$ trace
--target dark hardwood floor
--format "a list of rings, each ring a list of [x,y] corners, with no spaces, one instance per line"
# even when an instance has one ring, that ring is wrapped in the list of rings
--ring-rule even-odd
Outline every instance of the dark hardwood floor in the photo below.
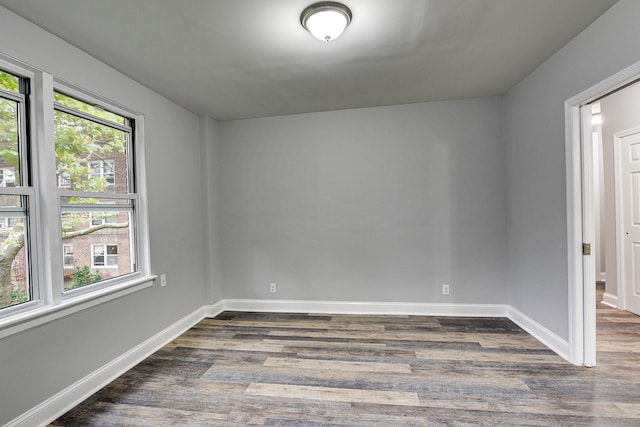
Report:
[[[356,426],[468,426],[472,425],[507,426],[640,426],[640,317],[598,304],[598,367],[592,368],[575,367],[561,359],[507,319],[434,317],[240,313],[226,312],[214,319],[205,320],[51,424],[55,426],[119,425]]]

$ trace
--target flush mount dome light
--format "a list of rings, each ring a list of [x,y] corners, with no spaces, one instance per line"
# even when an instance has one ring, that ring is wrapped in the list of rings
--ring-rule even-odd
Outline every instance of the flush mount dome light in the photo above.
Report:
[[[339,37],[352,20],[352,13],[348,7],[338,2],[320,2],[311,5],[304,9],[300,17],[302,26],[306,29],[316,38],[322,41],[330,41]]]

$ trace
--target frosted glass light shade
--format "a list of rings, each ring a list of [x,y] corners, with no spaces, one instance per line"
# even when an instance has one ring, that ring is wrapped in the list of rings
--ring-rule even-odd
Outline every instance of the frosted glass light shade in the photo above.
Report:
[[[308,30],[314,37],[322,41],[330,41],[338,38],[349,24],[352,16],[350,9],[341,3],[333,2],[319,2],[308,7],[301,13],[301,22],[304,28]]]

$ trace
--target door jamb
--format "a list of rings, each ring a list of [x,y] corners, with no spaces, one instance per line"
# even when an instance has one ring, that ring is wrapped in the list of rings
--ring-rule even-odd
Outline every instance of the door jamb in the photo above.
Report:
[[[567,214],[567,236],[569,313],[569,362],[578,365],[593,366],[595,362],[595,328],[589,328],[587,335],[585,325],[595,324],[595,306],[590,306],[595,296],[595,285],[586,286],[583,272],[584,262],[582,251],[584,219],[593,217],[593,206],[584,206],[582,201],[583,173],[592,173],[593,164],[583,164],[581,148],[581,126],[580,107],[640,78],[640,61],[565,101],[565,135]],[[592,259],[591,264],[596,265]]]

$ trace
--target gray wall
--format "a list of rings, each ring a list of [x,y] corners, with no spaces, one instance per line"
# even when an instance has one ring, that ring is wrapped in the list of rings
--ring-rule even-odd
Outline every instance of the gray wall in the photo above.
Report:
[[[505,262],[504,150],[501,132],[501,98],[490,98],[340,111],[225,122],[220,123],[223,267],[226,298],[258,298],[345,301],[506,303]],[[451,284],[451,296],[441,296],[441,284]],[[277,282],[278,294],[268,293],[269,282]]]
[[[583,32],[506,94],[504,98],[507,177],[507,234],[509,304],[564,338],[568,338],[567,210],[566,203],[564,101],[628,66],[640,60],[638,45],[640,30],[636,20],[640,15],[640,2],[633,0],[621,0]]]
[[[23,20],[5,9],[0,7],[0,39],[4,40],[2,52],[53,74],[67,81],[144,113],[146,121],[147,164],[148,189],[151,260],[153,273],[167,273],[168,287],[156,286],[0,340],[0,426],[16,417],[112,360],[203,305],[207,298],[208,286],[204,278],[203,210],[201,192],[200,145],[198,117],[163,98],[37,27]]]
[[[614,140],[614,134],[634,128],[640,127],[640,85],[637,84],[604,98],[600,102],[603,120],[602,126],[605,191],[605,199],[604,203],[605,211],[606,251],[606,292],[612,295],[618,295],[618,286],[616,256],[617,256],[616,237],[615,181]]]
[[[202,178],[203,182],[202,193],[205,220],[204,225],[205,238],[207,239],[205,257],[207,261],[205,267],[205,275],[208,279],[209,289],[209,301],[217,302],[223,299],[222,264],[221,266],[222,252],[221,239],[222,227],[220,216],[220,197],[219,193],[220,183],[220,147],[219,124],[214,120],[205,116],[200,116],[200,131]]]

